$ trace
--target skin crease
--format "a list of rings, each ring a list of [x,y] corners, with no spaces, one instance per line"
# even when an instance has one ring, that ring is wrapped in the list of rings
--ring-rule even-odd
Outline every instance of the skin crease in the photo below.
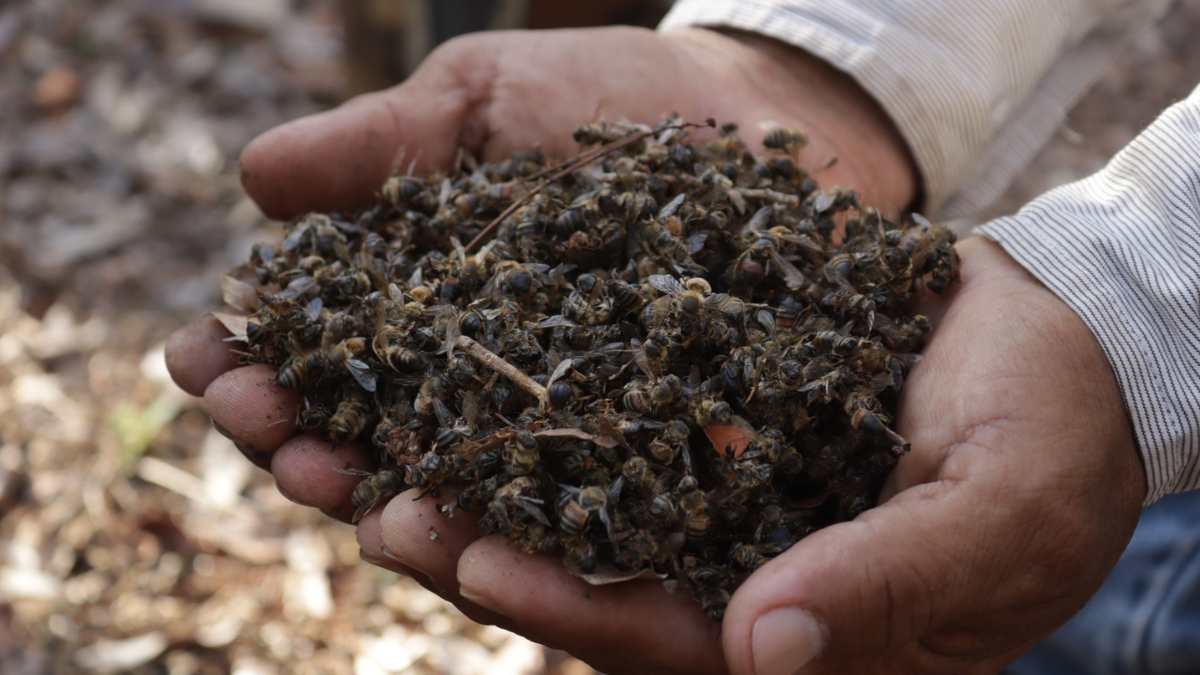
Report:
[[[433,507],[401,497],[373,509],[358,525],[364,559],[417,579],[479,619],[575,654],[607,673],[755,673],[750,640],[755,619],[776,607],[803,607],[821,620],[827,646],[813,673],[994,673],[1068,619],[1097,590],[1132,534],[1146,488],[1114,375],[1099,345],[1077,315],[995,245],[979,238],[962,242],[963,284],[945,299],[927,298],[920,310],[933,318],[936,330],[905,390],[896,424],[914,447],[889,479],[881,508],[812,535],[752,575],[734,596],[719,631],[693,604],[666,594],[659,583],[638,582],[594,588],[567,574],[555,558],[524,556],[493,536],[477,539],[476,523],[464,514],[437,522],[440,543],[426,537]],[[351,101],[336,111],[292,122],[255,139],[242,156],[246,191],[273,217],[287,217],[309,210],[349,210],[367,204],[401,155],[419,171],[449,163],[459,143],[488,159],[537,142],[550,154],[574,152],[570,128],[595,116],[651,123],[671,109],[692,120],[738,121],[747,142],[758,143],[768,120],[809,130],[811,142],[799,159],[811,167],[836,154],[840,162],[817,177],[825,188],[837,184],[866,189],[864,201],[894,212],[913,200],[919,181],[903,140],[875,104],[846,77],[795,49],[753,36],[692,29],[659,34],[632,29],[482,34],[443,45],[404,86]],[[213,320],[203,319],[179,331],[168,346],[168,366],[181,387],[204,396],[214,420],[274,476],[287,496],[344,520],[354,482],[340,475],[285,424],[268,425],[280,411],[295,410],[294,393],[276,389],[266,367],[237,368],[214,344],[226,333]],[[337,447],[339,465],[369,466],[366,454],[352,442]]]

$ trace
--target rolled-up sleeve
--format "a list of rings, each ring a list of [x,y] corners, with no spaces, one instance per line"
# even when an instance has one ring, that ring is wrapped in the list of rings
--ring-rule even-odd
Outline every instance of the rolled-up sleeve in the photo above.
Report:
[[[972,215],[1000,195],[1017,172],[1027,164],[1058,127],[1070,107],[1105,69],[1114,53],[1137,26],[1157,18],[1170,5],[1169,0],[921,0],[679,0],[660,26],[662,30],[685,26],[725,27],[756,32],[798,46],[851,75],[890,115],[911,148],[923,177],[924,211],[947,219]]]
[[[1137,437],[1149,485],[1147,504],[1169,493],[1200,488],[1200,92],[1198,88],[1188,99],[1173,106],[1097,174],[1042,195],[1015,215],[986,224],[978,231],[997,242],[1075,310],[1095,334],[1112,364]]]

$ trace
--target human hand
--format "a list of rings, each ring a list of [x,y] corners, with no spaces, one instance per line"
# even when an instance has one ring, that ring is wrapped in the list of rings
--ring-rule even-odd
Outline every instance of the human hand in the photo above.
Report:
[[[1027,300],[1013,307],[1017,273],[1002,283],[983,275],[957,295],[984,299],[973,311],[957,301],[946,314],[957,338],[938,336],[913,376],[899,422],[914,442],[914,453],[902,462],[889,489],[894,501],[858,520],[816,534],[754,575],[733,600],[721,636],[694,605],[666,595],[658,584],[634,583],[592,589],[564,572],[556,561],[516,553],[495,537],[483,538],[462,514],[449,521],[435,513],[433,501],[400,496],[358,523],[365,558],[414,577],[458,604],[470,617],[516,629],[540,641],[572,651],[608,672],[723,672],[752,673],[753,621],[770,608],[795,604],[810,608],[823,621],[830,664],[858,656],[851,670],[993,670],[1061,622],[1099,583],[1131,530],[1141,493],[1120,480],[1141,476],[1112,376],[1094,340],[1070,310],[1041,299],[1046,322],[1065,325],[1092,353],[1053,339],[1033,346],[1062,349],[1079,367],[1053,382],[1106,394],[1069,419],[1026,419],[1023,404],[1042,398],[1031,412],[1042,414],[1075,400],[1046,385],[1047,368],[1029,360],[1038,353],[1013,338],[1026,318]],[[271,215],[286,216],[309,210],[350,210],[368,202],[403,148],[420,170],[447,164],[460,143],[490,159],[540,140],[547,153],[567,152],[570,127],[600,111],[607,118],[651,122],[670,109],[689,119],[737,120],[749,142],[764,133],[754,122],[769,120],[810,130],[809,166],[835,154],[843,160],[821,177],[824,184],[870,187],[865,201],[898,209],[913,197],[914,173],[894,131],[844,79],[789,49],[755,38],[688,31],[664,35],[617,28],[603,31],[488,35],[458,41],[440,51],[406,85],[272,131],[247,148],[243,161],[246,189]],[[264,365],[235,369],[212,319],[178,333],[168,353],[173,373],[185,390],[204,394],[213,418],[258,465],[271,469],[285,494],[346,521],[355,480],[335,468],[371,468],[367,456],[350,443],[329,451],[329,443],[293,434],[297,395],[274,388],[272,371]],[[1070,435],[1105,441],[1108,474],[1095,467],[1057,487],[1050,481],[1086,463],[1081,449],[1025,459],[1020,453]],[[1030,543],[1056,538],[1058,529],[1029,531],[1022,517],[1039,524],[1082,523],[1060,553],[1047,554]],[[1001,572],[1029,560],[1039,564],[1010,585]],[[1042,475],[1026,476],[1026,465],[1065,459]],[[1095,569],[1061,571],[1081,554],[1090,555]],[[962,635],[978,635],[973,654],[962,650]],[[1023,401],[1008,382],[1022,382],[1033,391]],[[1008,398],[979,384],[1004,381]],[[1100,415],[1111,438],[1082,435],[1106,428],[1091,420]],[[1025,277],[1029,292],[1049,293]],[[1000,347],[1019,352],[1003,363]],[[968,282],[979,265],[966,261]],[[1055,353],[1048,367],[1067,362]],[[998,296],[1011,304],[990,307]],[[760,661],[758,675],[772,675]]]

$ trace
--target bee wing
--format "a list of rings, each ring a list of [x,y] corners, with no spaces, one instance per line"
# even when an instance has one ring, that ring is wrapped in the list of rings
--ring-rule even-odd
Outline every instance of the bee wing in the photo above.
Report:
[[[750,219],[742,229],[742,233],[757,233],[761,232],[763,228],[769,224],[773,213],[772,207],[768,206],[764,206],[757,211]]]
[[[335,471],[342,474],[361,477],[368,477],[374,475],[370,472],[358,469],[350,468],[345,469],[334,467]]]
[[[393,283],[389,283],[388,288],[388,295],[391,301],[398,304],[404,304],[403,293],[397,284]],[[420,285],[421,281],[417,278],[416,283],[410,283],[410,287],[413,286]],[[414,278],[418,275],[420,271],[419,267],[416,273],[414,271]]]
[[[934,224],[921,214],[916,212],[913,212],[910,214],[913,221],[917,224],[921,226],[930,228],[934,227]]]
[[[774,315],[769,311],[765,309],[760,309],[756,314],[756,319],[758,323],[764,327],[772,338],[775,338],[776,334],[776,324]]]
[[[734,207],[738,212],[740,214],[745,212],[747,208],[747,203],[744,196],[740,192],[735,189],[730,188],[725,190],[725,193]]]
[[[690,235],[687,239],[687,248],[689,255],[694,255],[704,249],[709,233],[708,231],[701,231]]]
[[[451,236],[450,239],[451,242],[458,260],[461,262],[466,262],[466,257],[465,248],[456,236]]]
[[[441,399],[434,398],[434,410],[441,426],[446,427],[452,426],[454,421],[454,416],[450,410]]]
[[[545,386],[547,390],[553,384],[567,372],[574,364],[574,359],[570,358],[565,358],[558,364],[548,379]]]
[[[445,353],[448,360],[452,355],[457,344],[458,339],[461,335],[461,328],[458,319],[457,312],[451,305],[445,305],[447,308],[447,315],[443,343],[437,353]]]
[[[307,275],[303,275],[292,280],[284,290],[280,294],[281,297],[294,300],[305,295],[316,286],[316,280],[311,276]]]
[[[483,262],[492,249],[500,243],[500,239],[491,239],[488,243],[483,245],[476,254],[476,260],[482,262]]]
[[[684,290],[682,283],[676,278],[670,275],[655,274],[648,277],[648,283],[657,290],[663,293],[678,297]]]
[[[282,251],[287,252],[293,251],[297,249],[311,227],[311,222],[307,219],[296,223],[285,237],[280,247]]]
[[[377,495],[375,498],[366,503],[361,505],[355,512],[352,517],[351,523],[356,524],[376,506],[382,497],[382,495]]]
[[[687,198],[686,192],[682,192],[661,208],[657,217],[660,219],[665,219],[675,214]]]
[[[783,274],[785,284],[790,289],[796,291],[803,289],[807,285],[807,281],[802,272],[793,264],[777,252],[772,249],[771,254],[772,262]]]
[[[776,238],[782,241],[796,244],[803,249],[807,253],[811,253],[817,255],[823,255],[824,251],[820,245],[810,236],[802,234],[773,234]]]
[[[322,298],[318,296],[310,300],[306,307],[306,312],[311,320],[316,321],[320,319],[323,302]]]
[[[356,381],[368,392],[375,392],[377,388],[377,375],[371,371],[369,365],[362,361],[357,359],[349,359],[345,361],[346,367]]]
[[[630,342],[634,360],[638,366],[646,376],[653,379],[657,379],[658,375],[657,371],[646,356],[641,342],[634,337]]]
[[[836,200],[836,196],[830,192],[821,192],[814,195],[812,204],[814,212],[820,214],[829,210],[834,204]]]
[[[577,327],[576,323],[568,319],[562,315],[553,315],[541,321],[538,325],[539,328],[570,327]]]

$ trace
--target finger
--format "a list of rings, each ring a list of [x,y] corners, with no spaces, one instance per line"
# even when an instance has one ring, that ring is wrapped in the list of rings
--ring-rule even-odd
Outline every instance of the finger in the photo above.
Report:
[[[303,397],[299,392],[282,389],[275,384],[276,370],[270,366],[259,364],[229,371],[216,378],[204,392],[204,403],[218,431],[230,438],[251,461],[265,469],[269,469],[273,452],[296,433],[296,416]]]
[[[443,593],[457,593],[458,585],[456,575],[458,559],[464,549],[481,536],[477,517],[473,514],[457,510],[451,518],[437,511],[440,504],[453,503],[454,496],[444,490],[439,498],[429,496],[417,498],[421,491],[413,489],[400,494],[383,508],[380,520],[381,534],[385,549],[391,557],[428,575]]]
[[[388,554],[382,542],[381,530],[379,525],[382,509],[378,508],[366,513],[359,522],[356,536],[360,549],[360,556],[364,561],[381,568],[412,578],[428,590],[436,594],[438,591],[429,576],[396,560]]]
[[[524,554],[498,535],[477,540],[461,555],[457,577],[466,596],[513,619],[525,636],[554,648],[566,650],[606,672],[660,672],[721,673],[725,671],[718,638],[719,626],[706,617],[696,602],[667,593],[659,581],[643,581],[594,586],[568,573],[557,556]]]
[[[512,624],[504,617],[479,606],[460,595],[456,575],[458,560],[463,551],[480,536],[477,518],[459,511],[451,519],[438,512],[438,506],[454,498],[444,490],[442,498],[427,497],[415,500],[420,491],[409,490],[395,497],[363,518],[359,523],[358,535],[361,547],[376,546],[384,558],[405,569],[426,588],[454,604],[467,616],[476,622],[497,625],[512,629]]]
[[[172,378],[181,389],[194,396],[202,396],[206,388],[219,376],[237,367],[236,357],[224,340],[231,335],[218,320],[209,314],[175,331],[168,339],[165,350],[165,359]]]
[[[295,437],[285,442],[273,455],[270,468],[280,492],[293,501],[303,505],[317,508],[327,515],[343,522],[350,523],[353,518],[352,494],[364,477],[361,472],[374,471],[375,461],[355,443],[346,443],[335,445],[328,440],[309,435]]]
[[[471,115],[491,84],[481,64],[489,64],[498,41],[494,36],[475,36],[443,45],[402,86],[354,98],[335,110],[302,118],[268,131],[251,142],[241,155],[241,177],[244,188],[268,216],[282,219],[311,211],[349,211],[370,204],[388,176],[412,168],[416,174],[448,166],[460,146],[478,151],[487,133]]]
[[[963,616],[979,616],[981,603],[992,603],[998,616],[1012,607],[992,593],[999,582],[1013,589],[1037,583],[1035,571],[1017,570],[1014,560],[1019,550],[1029,560],[1029,544],[1023,546],[1009,538],[1004,526],[1018,521],[1007,510],[954,480],[913,487],[854,521],[833,526],[809,536],[754,573],[735,594],[725,614],[724,649],[733,672],[761,675],[787,675],[814,663],[834,668],[850,659],[860,663],[886,655],[896,672],[936,672],[935,664],[966,657],[999,670],[1012,653],[988,653],[970,630],[931,635]],[[1047,620],[1030,607],[1027,627]],[[988,639],[1004,645],[1000,629]]]

